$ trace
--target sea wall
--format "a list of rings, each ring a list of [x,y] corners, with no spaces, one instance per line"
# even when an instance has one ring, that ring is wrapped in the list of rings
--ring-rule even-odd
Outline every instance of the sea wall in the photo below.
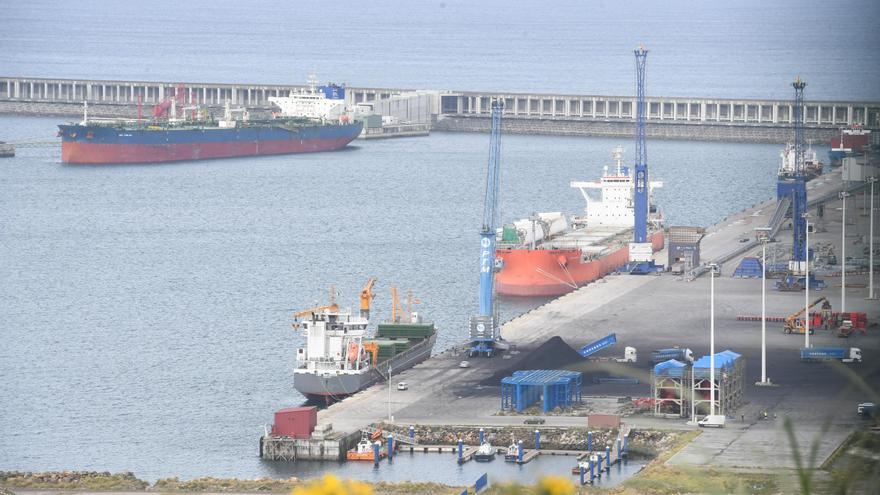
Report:
[[[675,122],[650,122],[646,129],[647,137],[651,139],[668,139],[764,143],[784,143],[793,140],[793,129],[789,126],[783,125],[773,126],[765,124],[760,125],[695,123]],[[629,121],[578,120],[507,117],[502,120],[502,133],[509,134],[617,137],[635,138],[635,123]],[[489,133],[491,118],[475,116],[445,116],[435,124],[433,131]],[[836,127],[806,127],[805,132],[805,140],[824,144],[830,142],[831,137],[840,132]]]

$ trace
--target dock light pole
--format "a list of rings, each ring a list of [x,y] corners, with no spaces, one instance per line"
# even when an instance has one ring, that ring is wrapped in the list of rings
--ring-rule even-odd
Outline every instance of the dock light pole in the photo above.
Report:
[[[841,256],[841,306],[840,310],[841,314],[846,311],[845,306],[846,299],[845,295],[846,287],[846,267],[845,244],[846,211],[846,198],[851,195],[845,191],[840,191],[839,197],[842,201],[842,233]]]
[[[771,384],[766,374],[766,245],[769,239],[771,229],[768,227],[759,227],[755,229],[757,239],[761,242],[762,248],[762,287],[761,296],[762,300],[761,311],[761,380],[755,384],[758,386],[767,386]]]
[[[388,419],[389,423],[393,422],[391,411],[391,403],[392,381],[392,369],[389,363],[388,372]]]
[[[810,327],[809,323],[810,319],[809,306],[809,296],[810,280],[809,276],[810,254],[809,236],[810,226],[808,219],[810,215],[804,212],[803,217],[805,220],[805,301],[804,329],[805,337],[805,349],[810,347],[809,341]]]
[[[877,298],[874,292],[874,287],[873,283],[874,279],[874,250],[873,246],[874,230],[874,184],[877,180],[877,178],[873,176],[867,179],[867,181],[870,185],[870,196],[869,229],[869,281],[868,300],[876,300]]]
[[[715,274],[719,266],[715,263],[709,263],[710,271],[710,385],[710,415],[715,415],[715,346],[714,342],[715,336],[714,294],[714,282]]]

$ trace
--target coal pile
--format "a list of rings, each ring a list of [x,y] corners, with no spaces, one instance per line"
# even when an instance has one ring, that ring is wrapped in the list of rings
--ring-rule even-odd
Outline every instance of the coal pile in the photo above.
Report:
[[[513,359],[510,366],[497,372],[481,384],[488,386],[498,386],[503,378],[512,375],[515,370],[530,370],[545,369],[549,370],[566,369],[581,371],[585,360],[575,349],[570,346],[559,336],[554,336],[533,350],[525,351],[519,356]]]

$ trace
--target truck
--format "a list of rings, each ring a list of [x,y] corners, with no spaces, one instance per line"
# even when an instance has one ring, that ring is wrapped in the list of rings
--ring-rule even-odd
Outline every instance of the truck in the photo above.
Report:
[[[857,348],[831,347],[811,347],[801,349],[801,359],[804,361],[840,361],[845,363],[858,362],[862,361],[861,349]]]
[[[691,350],[687,348],[673,347],[675,348],[669,348],[652,351],[651,356],[652,363],[659,363],[674,359],[681,362],[690,363],[694,362],[693,354]]]

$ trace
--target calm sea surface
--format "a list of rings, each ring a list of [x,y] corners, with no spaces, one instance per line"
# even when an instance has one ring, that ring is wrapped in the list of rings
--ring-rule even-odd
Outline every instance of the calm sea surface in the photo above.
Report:
[[[390,315],[389,284],[412,290],[422,302],[419,310],[439,323],[438,350],[465,339],[467,318],[477,305],[477,244],[488,136],[436,133],[430,137],[356,143],[344,152],[157,165],[98,167],[61,165],[58,148],[21,148],[17,157],[0,163],[0,470],[90,469],[134,472],[143,478],[311,474],[316,470],[261,463],[256,441],[275,408],[302,402],[292,387],[293,356],[302,339],[290,328],[291,312],[326,300],[328,284],[336,284],[342,304],[355,306],[358,291],[370,275],[379,277],[374,313],[380,318]],[[0,25],[0,75],[231,81],[300,82],[313,67],[323,76],[357,85],[609,93],[632,93],[632,46],[642,41],[651,48],[649,85],[652,94],[786,97],[793,74],[804,74],[811,98],[880,98],[876,37],[868,21],[878,10],[870,1],[836,9],[831,1],[794,9],[802,2],[721,6],[700,13],[679,2],[665,2],[664,12],[648,14],[646,5],[623,2],[507,5],[490,2],[381,2],[370,6],[276,2],[81,2],[76,5],[34,1],[4,5]],[[707,225],[773,194],[779,146],[651,140],[648,147],[652,178],[666,182],[655,198],[671,223]],[[584,204],[569,180],[598,178],[615,145],[624,144],[631,162],[633,143],[618,139],[504,136],[502,210],[505,222],[539,211],[578,212]],[[0,116],[0,140],[53,139],[58,118]],[[418,478],[424,467],[412,467],[350,475],[374,479]],[[502,311],[507,319],[542,301],[503,300]],[[451,473],[446,482],[464,482]]]

